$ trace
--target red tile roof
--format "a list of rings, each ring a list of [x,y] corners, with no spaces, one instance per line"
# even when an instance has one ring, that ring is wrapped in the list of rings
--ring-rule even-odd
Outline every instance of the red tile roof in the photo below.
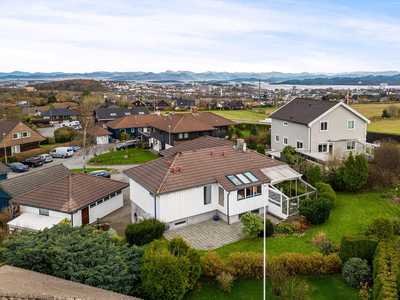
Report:
[[[188,114],[172,114],[149,124],[149,126],[168,132],[175,133],[191,132],[202,131],[211,131],[216,130],[216,128],[199,120],[189,117]]]
[[[147,127],[147,124],[163,118],[163,116],[154,114],[144,114],[142,115],[131,115],[122,117],[106,123],[107,126],[114,129],[136,128],[141,127]]]
[[[97,126],[92,126],[94,127],[89,128],[87,132],[89,135],[94,136],[95,136],[112,135],[112,133],[105,129]]]

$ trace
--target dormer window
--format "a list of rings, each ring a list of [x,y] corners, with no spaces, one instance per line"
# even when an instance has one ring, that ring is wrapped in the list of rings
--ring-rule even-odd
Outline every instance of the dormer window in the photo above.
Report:
[[[110,116],[116,116],[116,113],[110,113]]]
[[[125,112],[125,115],[131,115],[131,113],[129,112]]]

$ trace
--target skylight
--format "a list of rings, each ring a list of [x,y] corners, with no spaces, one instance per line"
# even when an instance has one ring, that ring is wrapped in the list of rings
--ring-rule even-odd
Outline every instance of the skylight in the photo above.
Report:
[[[237,185],[241,185],[242,183],[240,180],[233,175],[228,175],[230,176],[227,176],[233,184]]]
[[[250,182],[250,180],[246,178],[243,174],[236,174],[236,178],[237,177],[245,184],[251,183]]]
[[[125,115],[131,115],[131,113],[127,112],[125,112]]]
[[[259,181],[258,178],[257,178],[250,172],[246,172],[244,173],[252,182],[256,182]]]

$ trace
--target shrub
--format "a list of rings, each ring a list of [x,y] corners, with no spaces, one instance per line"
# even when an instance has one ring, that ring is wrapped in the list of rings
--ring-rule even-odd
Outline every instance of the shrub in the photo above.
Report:
[[[321,197],[316,198],[318,199],[313,199],[309,198],[302,201],[299,207],[299,213],[305,217],[309,221],[314,224],[321,224],[329,218],[330,214],[331,205],[328,199]]]
[[[342,272],[342,277],[344,282],[353,287],[360,288],[360,283],[371,282],[371,267],[369,266],[367,261],[356,257],[352,257],[343,265]]]
[[[396,218],[398,217],[394,218],[391,218],[391,220],[393,224],[393,229],[394,227],[393,234],[399,236],[400,236],[400,218]]]
[[[143,143],[139,141],[136,146],[138,149],[142,149],[143,147]]]
[[[263,228],[263,221],[261,216],[250,212],[247,212],[249,213],[245,213],[241,218],[241,221],[244,227],[242,229],[243,232],[249,235],[250,239],[258,236],[260,232]]]
[[[49,138],[48,136],[48,143],[51,144],[55,144],[56,142],[55,137],[54,136],[50,136]]]
[[[370,235],[375,237],[379,239],[385,238],[389,238],[393,236],[394,229],[394,225],[390,218],[386,216],[379,216],[372,220],[372,221],[368,226],[366,231],[366,235],[370,236]]]
[[[312,236],[311,242],[314,246],[321,247],[322,242],[325,242],[327,240],[326,233],[323,231],[321,230],[319,231]]]
[[[387,111],[391,117],[396,117],[398,113],[398,107],[394,105],[390,105],[387,109]]]
[[[280,265],[280,264],[277,260],[273,260],[268,263],[268,267],[266,269],[266,275],[271,279],[272,287],[272,293],[277,296],[279,296],[282,292],[285,279],[288,277],[288,271]]]
[[[372,164],[377,166],[382,170],[387,170],[398,176],[400,172],[400,148],[398,143],[392,140],[388,140],[381,143],[380,146],[374,149],[374,156]]]
[[[235,130],[235,134],[237,138],[242,138],[243,136],[243,135],[242,131],[238,128]]]
[[[143,149],[146,149],[144,150],[149,149],[152,147],[150,147],[148,142],[143,142]]]
[[[229,293],[230,293],[234,278],[231,274],[223,272],[221,272],[221,274],[216,278],[217,280],[221,285],[221,290],[222,290],[224,294]]]
[[[164,240],[160,241],[157,240],[147,246],[142,261],[142,284],[143,290],[149,299],[182,299],[185,293],[189,290],[193,288],[197,280],[201,274],[201,264],[200,257],[197,251],[190,248],[180,237],[172,239],[170,242]],[[180,245],[181,251],[176,251],[176,245]]]
[[[328,174],[328,182],[335,192],[336,191],[341,191],[345,189],[345,184],[343,178],[343,174],[344,166],[341,166],[335,170],[331,170]]]
[[[386,109],[384,109],[382,113],[382,116],[380,117],[385,118],[390,118],[390,115]]]
[[[260,143],[257,147],[257,152],[261,154],[264,154],[265,156],[265,147],[261,144]]]
[[[394,188],[396,185],[398,180],[398,176],[390,171],[386,169],[381,168],[378,164],[374,163],[371,163],[369,167],[369,172],[367,181],[367,185],[371,190],[378,191],[384,188]]]
[[[259,134],[258,129],[258,127],[257,126],[253,124],[253,125],[250,126],[250,134],[253,135],[257,136]]]
[[[165,223],[162,222],[155,219],[145,219],[137,223],[129,224],[125,231],[125,235],[127,240],[130,245],[136,245],[141,246],[151,242],[156,239],[161,238],[165,230]]]
[[[282,286],[281,296],[283,300],[305,300],[310,299],[308,292],[309,286],[304,279],[300,279],[297,277],[293,276],[288,278],[284,281],[284,282]]]
[[[310,165],[306,173],[307,181],[310,185],[314,186],[319,182],[323,182],[325,181],[325,177],[321,174],[321,168],[317,165]]]
[[[290,224],[290,227],[296,232],[300,231],[302,227],[300,222],[296,221],[292,221]]]
[[[248,252],[246,253],[230,253],[228,260],[226,263],[226,270],[236,278],[263,278],[263,253]]]
[[[265,219],[265,225],[266,233],[266,237],[270,237],[274,232],[275,231],[275,227],[274,223],[270,220],[269,219]],[[258,236],[261,237],[265,236],[264,235],[264,230],[262,229],[259,234]]]
[[[201,259],[202,273],[204,276],[211,277],[215,277],[219,274],[224,270],[225,264],[222,260],[218,252],[206,252],[202,258]]]
[[[336,246],[333,242],[329,240],[326,240],[322,242],[320,247],[323,255],[328,255],[336,252]]]
[[[76,135],[76,131],[71,127],[64,127],[62,128],[56,129],[54,132],[55,142],[58,143],[63,143],[72,141],[75,137]]]
[[[357,190],[363,186],[366,182],[368,177],[368,165],[366,160],[364,154],[358,154],[354,158],[351,151],[350,154],[344,164],[343,175],[343,180],[345,184],[346,189],[353,192]]]
[[[317,187],[318,197],[322,197],[325,198],[329,200],[331,204],[331,208],[334,208],[332,207],[336,206],[336,200],[337,202],[336,194],[330,185],[326,183],[321,182],[317,182],[315,185],[316,189]]]
[[[290,234],[294,233],[294,230],[292,229],[290,224],[285,222],[283,222],[278,225],[278,232],[285,234]]]
[[[370,263],[372,261],[376,248],[378,244],[378,239],[372,237],[362,236],[343,236],[339,252],[339,256],[344,264],[346,262],[352,257],[358,257],[366,260]]]
[[[7,156],[7,163],[11,163],[19,161],[18,160],[16,156]],[[5,157],[2,157],[1,159],[2,163],[6,164],[5,163]]]

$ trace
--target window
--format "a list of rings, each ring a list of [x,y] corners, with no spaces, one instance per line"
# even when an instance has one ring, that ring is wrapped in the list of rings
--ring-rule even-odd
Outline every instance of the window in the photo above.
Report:
[[[254,196],[261,195],[262,191],[261,193],[261,185],[257,185],[259,186],[255,186],[254,189]]]
[[[219,205],[224,206],[224,189],[221,187],[219,187]]]
[[[347,151],[355,150],[356,148],[356,146],[355,141],[347,141],[346,145]]]
[[[116,113],[110,113],[110,116],[116,116]]]
[[[11,149],[12,156],[14,153],[20,153],[20,145],[15,145],[17,146],[12,146]]]
[[[105,198],[104,196],[104,201],[106,201],[110,199],[110,196],[106,196]]]
[[[184,138],[188,138],[188,133],[184,133]]]
[[[288,122],[285,122],[284,120],[283,125],[284,126],[288,126]]]
[[[243,188],[242,190],[238,190],[237,198],[238,200],[245,199],[245,191]]]
[[[322,153],[326,153],[327,151],[327,143],[320,143],[322,144],[318,144],[318,152]]]
[[[260,181],[250,172],[245,172],[244,174],[253,182],[255,182]]]
[[[236,177],[240,179],[244,184],[246,184],[250,183],[250,180],[247,178],[242,174],[236,174]]]
[[[144,114],[144,112],[139,112],[139,116],[140,115]]]
[[[96,203],[92,203],[90,206],[90,208],[94,208],[96,205]]]
[[[138,132],[142,132],[142,128],[138,128],[138,130],[137,128]]]
[[[39,215],[48,216],[49,216],[49,209],[47,209],[39,208]]]
[[[279,136],[277,133],[275,136],[275,142],[279,143]]]
[[[241,185],[242,183],[240,180],[233,175],[228,175],[230,176],[227,176],[230,181],[234,184],[237,185]]]
[[[16,139],[20,139],[21,137],[21,133],[13,133],[12,135],[12,139],[15,140]]]
[[[115,197],[115,195],[117,194],[114,193],[110,194],[110,197]]]
[[[118,190],[116,194],[118,195],[122,193],[121,189],[119,192]]]
[[[129,112],[125,112],[125,115],[131,115],[131,113]]]
[[[175,226],[183,225],[187,223],[187,221],[185,220],[177,222],[176,221]]]
[[[22,133],[22,137],[25,138],[29,138],[31,135],[30,131],[25,131],[23,132]]]
[[[103,203],[103,199],[102,199],[98,201],[97,202],[96,204],[98,205],[102,203]]]
[[[348,120],[347,123],[347,130],[354,130],[355,128],[355,120]]]
[[[304,148],[303,142],[299,141],[297,141],[297,146],[296,144],[297,147],[295,148],[302,149]]]
[[[283,143],[284,145],[288,145],[288,138],[287,137],[283,137]]]
[[[211,186],[204,186],[204,205],[211,204]]]
[[[180,133],[179,135],[179,139],[182,139],[183,137],[183,133]]]
[[[158,134],[163,134],[163,131],[162,130],[158,130]]]
[[[324,121],[320,122],[320,131],[328,131],[328,123],[327,121]]]
[[[249,187],[247,188],[246,189],[246,198],[253,197],[253,187]]]

